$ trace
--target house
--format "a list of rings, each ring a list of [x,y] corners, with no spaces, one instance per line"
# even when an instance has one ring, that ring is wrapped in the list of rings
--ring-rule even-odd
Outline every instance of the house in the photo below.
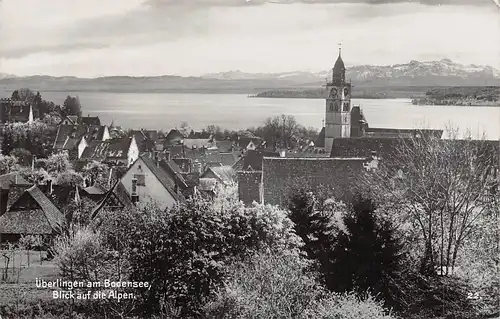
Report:
[[[180,143],[183,144],[185,148],[194,150],[197,149],[203,149],[203,148],[207,149],[216,150],[217,148],[213,140],[211,139],[204,139],[198,138],[194,139],[188,138],[189,139],[185,139]]]
[[[138,202],[142,203],[151,202],[158,204],[161,209],[170,208],[177,203],[184,200],[181,187],[179,187],[178,178],[177,174],[173,174],[167,171],[160,165],[160,161],[154,159],[147,155],[141,155],[130,167],[123,177],[121,178],[121,182],[134,202]]]
[[[240,166],[234,169],[239,170],[249,171],[248,170],[258,171],[262,170],[262,161],[264,157],[280,157],[280,154],[278,152],[274,152],[261,150],[249,150],[242,158],[242,162]]]
[[[164,147],[165,149],[173,145],[178,145],[182,142],[181,141],[185,139],[185,137],[180,131],[176,129],[172,129],[167,135],[165,138],[164,143]]]
[[[78,115],[67,115],[60,121],[62,122],[58,124],[60,125],[78,125]]]
[[[0,99],[0,124],[19,122],[26,123],[32,123],[34,120],[34,116],[33,109],[32,105],[24,101],[16,101],[8,98]]]
[[[132,130],[130,134],[134,137],[138,146],[140,153],[152,151],[156,149],[156,143],[158,140],[158,132],[154,130],[146,130],[142,129],[140,130]]]
[[[75,125],[73,124],[59,124],[53,147],[54,150],[66,152],[72,161],[78,159],[82,156],[84,150],[91,141],[105,141],[111,138],[107,126],[89,126],[82,124]]]
[[[197,189],[200,195],[205,198],[210,199],[214,198],[216,194],[217,184],[218,186],[218,180],[215,178],[200,178],[198,184],[199,182]]]
[[[0,216],[4,214],[7,211],[9,202],[9,196],[10,194],[11,201],[16,200],[20,196],[20,192],[15,190],[22,190],[21,192],[32,185],[27,181],[20,175],[14,172],[9,174],[0,175]]]
[[[368,171],[367,167],[374,160],[369,157],[333,158],[293,158],[271,157],[264,157],[262,164],[262,202],[266,204],[288,206],[288,199],[293,190],[303,186],[319,187],[324,186],[333,189],[334,197],[345,200],[349,199],[357,190],[362,176]]]
[[[105,162],[111,165],[124,166],[129,166],[139,157],[139,150],[133,135],[131,138],[126,137],[114,139],[111,139],[104,141],[95,140],[90,142],[84,149],[79,159],[79,162],[86,162],[94,160],[96,161]]]
[[[235,151],[236,146],[234,142],[230,140],[224,140],[220,141],[216,141],[215,143],[218,150],[222,153],[229,153],[233,152],[234,149]]]
[[[96,205],[92,210],[90,215],[92,220],[94,220],[98,217],[100,212],[104,210],[108,211],[119,210],[126,210],[131,211],[137,209],[131,198],[124,185],[118,179],[109,190],[105,192]]]
[[[206,131],[198,132],[192,130],[188,136],[187,138],[190,139],[207,139],[211,140],[213,137],[211,133]]]
[[[65,225],[65,217],[59,210],[43,193],[35,184],[24,191],[22,195],[18,198],[0,218],[0,231],[1,241],[16,241],[23,235],[41,235],[44,237],[51,237],[59,233]]]
[[[209,167],[200,177],[200,179],[209,178],[215,179],[219,184],[228,185],[235,182],[236,176],[236,174],[234,170],[231,166],[219,166],[217,167]]]
[[[101,126],[101,122],[98,116],[92,117],[89,115],[85,116],[87,117],[81,117],[80,119],[80,123],[87,126]]]
[[[221,154],[217,149],[199,148],[188,148],[183,145],[177,145],[169,147],[168,153],[171,159],[173,159],[181,168],[184,172],[188,172],[197,171],[201,174],[207,167],[215,165],[220,166],[223,161]],[[184,168],[187,163],[189,163],[189,169]],[[185,159],[181,161],[177,159]]]

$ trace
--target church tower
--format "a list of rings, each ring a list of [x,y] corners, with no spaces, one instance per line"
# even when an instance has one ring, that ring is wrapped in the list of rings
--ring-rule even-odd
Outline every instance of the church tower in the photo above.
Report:
[[[333,69],[332,78],[327,80],[326,88],[327,90],[325,123],[325,148],[328,154],[332,151],[333,139],[340,138],[350,137],[351,133],[351,119],[350,115],[351,109],[351,83],[346,83],[345,76],[345,68],[344,63],[341,57],[341,49],[339,49],[339,55]]]

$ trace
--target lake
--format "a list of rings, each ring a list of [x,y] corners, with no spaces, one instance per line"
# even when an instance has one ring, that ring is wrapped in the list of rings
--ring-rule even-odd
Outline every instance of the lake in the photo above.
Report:
[[[249,98],[241,94],[185,94],[163,93],[116,93],[94,92],[71,92],[71,95],[78,95],[82,104],[83,115],[99,116],[103,124],[109,124],[114,120],[115,125],[120,125],[126,128],[137,128],[160,129],[167,131],[185,121],[196,130],[211,124],[218,125],[222,128],[239,129],[260,125],[267,117],[283,114],[292,115],[303,125],[321,128],[325,110],[325,101],[318,99]],[[399,128],[444,128],[449,123],[463,131],[470,129],[474,136],[486,131],[488,139],[500,139],[500,107],[429,106],[421,106],[412,105],[409,99],[353,99],[353,104],[360,104],[370,127]],[[43,98],[61,105],[68,93],[64,92],[41,92]]]

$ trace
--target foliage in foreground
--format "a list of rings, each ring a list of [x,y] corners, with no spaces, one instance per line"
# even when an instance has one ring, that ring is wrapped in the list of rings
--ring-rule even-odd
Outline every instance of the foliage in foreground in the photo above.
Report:
[[[230,275],[225,287],[217,294],[216,298],[205,307],[205,318],[239,318],[302,318],[369,319],[389,319],[394,317],[387,315],[381,305],[369,296],[365,299],[360,299],[352,294],[339,295],[327,293],[318,283],[312,275],[306,273],[302,270],[307,263],[298,256],[286,256],[278,254],[258,253],[248,260],[231,266]]]

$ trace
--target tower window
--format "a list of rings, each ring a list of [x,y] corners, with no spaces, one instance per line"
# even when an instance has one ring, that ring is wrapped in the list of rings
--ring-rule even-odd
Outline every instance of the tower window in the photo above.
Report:
[[[349,102],[344,102],[343,107],[343,111],[349,111]]]
[[[334,103],[330,103],[329,106],[329,110],[332,111],[334,110]]]

